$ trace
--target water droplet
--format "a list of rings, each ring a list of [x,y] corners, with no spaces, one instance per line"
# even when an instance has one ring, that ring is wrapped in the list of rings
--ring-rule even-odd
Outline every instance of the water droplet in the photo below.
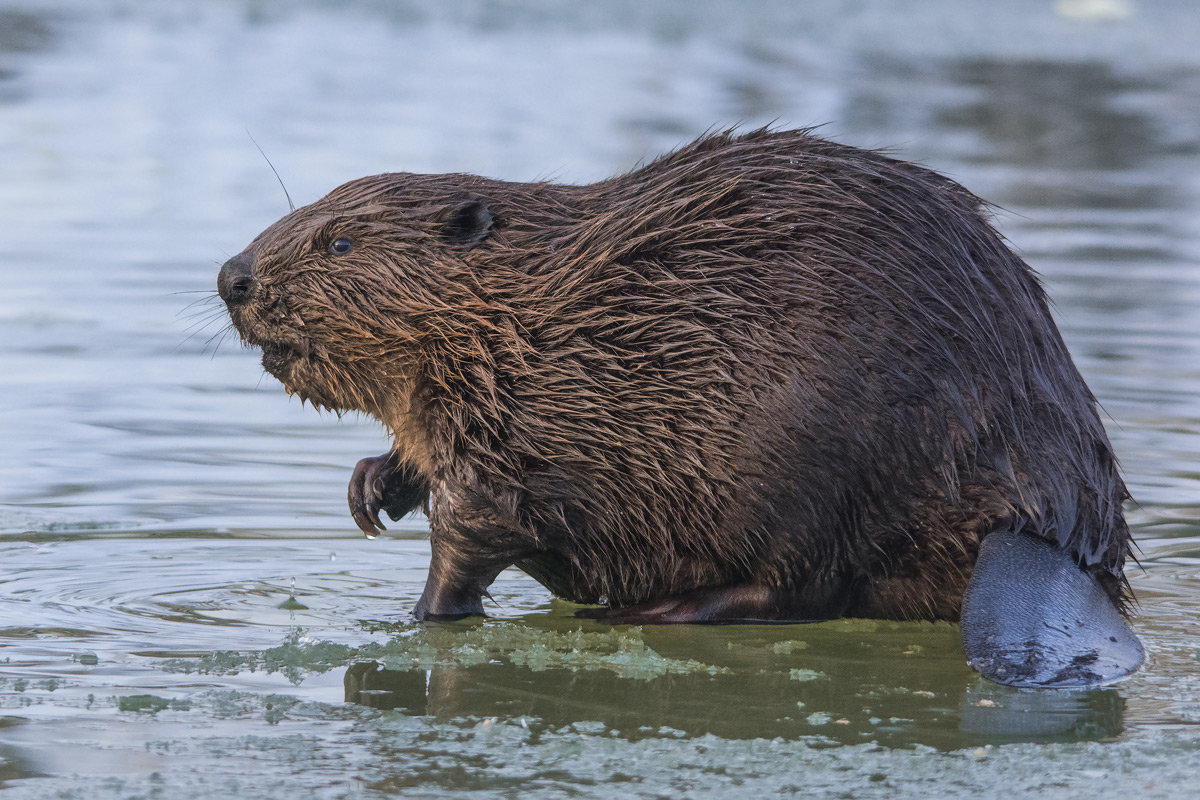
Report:
[[[288,598],[276,606],[277,608],[285,610],[303,610],[309,608],[297,600],[295,596],[295,586],[296,580],[293,576],[290,581],[291,587]]]

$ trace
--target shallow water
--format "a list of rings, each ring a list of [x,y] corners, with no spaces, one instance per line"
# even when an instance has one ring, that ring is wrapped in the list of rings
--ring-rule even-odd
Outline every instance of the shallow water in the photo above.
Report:
[[[655,797],[792,795],[876,797],[982,794],[1186,796],[1200,778],[1200,56],[1191,2],[928,3],[902,11],[880,2],[695,3],[307,2],[278,7],[253,0],[0,2],[0,543],[0,793],[18,797],[420,797]],[[1129,511],[1142,551],[1130,577],[1142,604],[1136,627],[1148,650],[1147,667],[1120,685],[1084,692],[1022,692],[985,684],[964,665],[954,626],[847,620],[812,626],[608,628],[583,622],[519,572],[500,576],[486,621],[418,627],[407,620],[429,560],[423,519],[407,519],[378,541],[363,541],[345,512],[345,484],[355,460],[387,448],[377,424],[302,409],[228,337],[211,293],[220,263],[286,210],[286,200],[246,131],[264,147],[299,204],[347,179],[381,171],[466,171],[513,179],[595,180],[676,146],[713,125],[788,124],[828,123],[825,134],[861,146],[885,146],[948,173],[1002,208],[996,223],[1046,280],[1065,339],[1098,398],[1137,503]]]

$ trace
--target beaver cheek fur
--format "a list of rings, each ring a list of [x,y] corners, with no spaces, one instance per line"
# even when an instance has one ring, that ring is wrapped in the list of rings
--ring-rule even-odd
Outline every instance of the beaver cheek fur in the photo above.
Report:
[[[900,619],[957,619],[970,581],[969,657],[990,677],[1048,684],[1069,673],[1082,681],[1124,674],[1140,663],[1140,647],[1120,625],[1130,594],[1122,570],[1131,542],[1121,507],[1127,495],[1090,392],[1072,364],[1036,277],[991,228],[981,201],[952,181],[923,168],[791,130],[712,134],[632,172],[588,186],[504,182],[468,175],[387,174],[353,181],[282,219],[222,268],[217,287],[244,342],[264,349],[264,365],[292,391],[330,408],[362,410],[380,419],[394,435],[391,452],[360,461],[348,488],[352,516],[368,536],[381,531],[380,510],[395,518],[423,505],[430,516],[432,560],[418,620],[483,614],[482,597],[500,570],[515,564],[562,598],[604,606],[585,614],[619,623],[797,621],[849,614]],[[1008,634],[1063,624],[1065,619],[1106,619],[1087,641],[1126,643],[1111,665],[1103,645],[1069,656],[1070,670],[1025,669],[998,643]],[[1031,589],[1032,605],[1006,604],[1007,585]],[[1032,633],[1026,649],[1047,665],[1051,660]],[[990,542],[985,570],[972,572],[984,541]],[[1038,595],[1063,598],[1039,608]]]
[[[322,341],[323,333],[313,336],[302,316],[291,309],[286,292],[266,282],[255,279],[249,265],[256,263],[251,249],[223,267],[218,283],[218,291],[228,306],[232,323],[246,345],[261,348],[263,369],[281,382],[287,392],[316,407],[337,411],[356,410],[370,412],[376,410],[362,407],[360,392],[346,392],[342,386],[345,369],[331,367],[332,358]]]

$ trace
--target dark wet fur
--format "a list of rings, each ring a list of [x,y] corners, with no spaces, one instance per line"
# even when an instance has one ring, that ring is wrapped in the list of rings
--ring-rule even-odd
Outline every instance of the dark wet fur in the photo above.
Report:
[[[980,200],[953,182],[921,167],[792,131],[713,134],[631,173],[587,186],[509,183],[466,175],[382,175],[354,181],[272,225],[241,257],[257,281],[248,304],[231,309],[234,324],[289,390],[328,408],[360,410],[380,418],[395,435],[394,457],[410,474],[406,497],[430,491],[434,578],[476,597],[502,567],[516,563],[557,594],[582,602],[651,608],[718,587],[737,603],[767,592],[755,611],[760,618],[851,615],[955,620],[981,537],[994,530],[1023,530],[1059,544],[1097,578],[1118,605],[1129,598],[1122,570],[1131,543],[1121,508],[1127,496],[1091,395],[1065,350],[1036,277],[991,228]],[[341,236],[354,242],[351,254],[333,255],[328,245]]]

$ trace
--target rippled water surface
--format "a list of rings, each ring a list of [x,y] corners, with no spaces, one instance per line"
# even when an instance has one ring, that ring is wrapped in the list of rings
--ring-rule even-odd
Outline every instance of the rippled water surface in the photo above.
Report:
[[[1188,0],[1020,0],[1010,3],[764,2],[340,2],[0,0],[0,788],[7,797],[644,797],[1189,796],[1200,782],[1200,33]],[[494,585],[488,620],[418,627],[407,620],[429,562],[424,520],[410,518],[377,541],[363,541],[345,512],[345,483],[356,459],[386,449],[384,431],[368,420],[322,416],[294,402],[227,336],[212,293],[218,266],[288,207],[248,132],[264,147],[299,204],[350,178],[385,171],[475,172],[508,179],[594,180],[666,151],[714,125],[785,125],[828,123],[825,134],[861,146],[886,146],[947,173],[1001,207],[996,224],[1046,280],[1067,343],[1097,396],[1138,505],[1130,507],[1142,564],[1131,570],[1149,662],[1134,678],[1088,692],[1022,692],[985,684],[964,665],[955,626],[845,620],[816,626],[611,628],[581,622],[530,579],[510,570]]]

